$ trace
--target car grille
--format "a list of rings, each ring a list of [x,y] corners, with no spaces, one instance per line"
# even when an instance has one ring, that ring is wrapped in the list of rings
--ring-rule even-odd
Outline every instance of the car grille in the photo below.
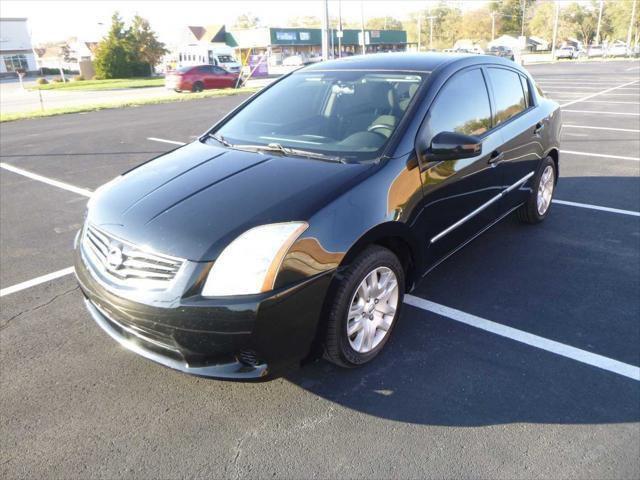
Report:
[[[143,282],[152,286],[165,286],[174,279],[184,262],[180,259],[141,249],[130,243],[114,237],[103,230],[91,225],[86,225],[83,237],[83,251],[90,256],[91,264],[116,283],[133,286]]]

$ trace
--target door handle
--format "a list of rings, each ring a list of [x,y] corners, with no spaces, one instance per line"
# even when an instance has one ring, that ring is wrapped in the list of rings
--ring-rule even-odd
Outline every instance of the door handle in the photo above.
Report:
[[[539,135],[542,130],[544,129],[544,125],[542,122],[538,122],[535,127],[534,132],[535,135]]]
[[[504,153],[497,150],[496,150],[494,151],[493,151],[488,161],[488,163],[494,165],[504,160]]]

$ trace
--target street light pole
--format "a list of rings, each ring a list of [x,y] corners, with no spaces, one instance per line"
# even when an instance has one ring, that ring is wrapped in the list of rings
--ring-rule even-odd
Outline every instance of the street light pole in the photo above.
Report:
[[[495,12],[493,12],[491,13],[492,21],[492,41],[495,40],[495,16],[496,16]]]
[[[362,43],[361,48],[362,46],[362,55],[366,54],[365,30],[364,11],[364,0],[361,0],[361,29]]]
[[[597,30],[595,40],[595,42],[598,46],[600,43],[600,35],[601,21],[603,10],[604,1],[600,0],[599,3],[599,13],[598,17]]]
[[[430,50],[433,50],[433,20],[437,17],[433,16],[431,16],[429,17],[430,23],[430,29],[429,46]]]
[[[627,39],[627,48],[631,49],[631,40],[634,22],[636,7],[637,0],[633,0],[631,15],[628,32]]]
[[[324,0],[323,12],[322,23],[322,54],[323,60],[329,60],[329,25],[328,4],[328,0]]]
[[[525,32],[525,18],[526,4],[526,0],[521,0],[522,4],[522,19],[521,32],[521,36],[523,36],[524,38]]]
[[[338,57],[341,58],[342,54],[342,34],[343,36],[342,30],[341,9],[341,0],[338,0],[338,7],[339,11],[338,20],[339,27],[338,40]]]
[[[418,33],[418,51],[420,51],[421,47],[421,23],[422,23],[421,19],[422,13],[420,10],[418,13],[417,27]]]
[[[552,44],[552,60],[555,59],[555,49],[557,38],[557,33],[559,17],[559,4],[557,0],[555,2],[555,17],[553,29]]]

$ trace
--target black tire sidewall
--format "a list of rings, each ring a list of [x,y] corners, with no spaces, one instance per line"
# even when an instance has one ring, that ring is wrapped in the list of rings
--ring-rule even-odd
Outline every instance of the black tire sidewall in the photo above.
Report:
[[[356,366],[364,364],[370,361],[379,354],[391,336],[400,315],[404,293],[405,283],[404,273],[401,263],[393,252],[381,247],[374,250],[365,251],[364,261],[355,261],[353,270],[347,272],[344,279],[345,285],[340,290],[335,300],[338,304],[337,308],[333,310],[333,314],[338,316],[332,323],[334,328],[338,328],[337,335],[339,353],[341,361],[348,366]],[[397,277],[399,293],[398,304],[392,324],[386,336],[374,349],[366,353],[359,353],[352,348],[346,334],[348,314],[352,298],[363,279],[373,270],[380,267],[386,267],[392,270]]]

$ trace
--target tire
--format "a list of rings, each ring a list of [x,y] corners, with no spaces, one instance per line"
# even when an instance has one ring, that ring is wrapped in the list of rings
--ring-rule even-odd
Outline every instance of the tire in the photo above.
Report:
[[[195,82],[192,87],[192,92],[196,93],[197,92],[202,92],[204,88],[202,82],[198,82]]]
[[[527,200],[517,211],[517,215],[520,221],[530,224],[536,224],[542,222],[547,216],[551,208],[551,202],[557,181],[557,171],[555,163],[551,157],[546,157],[541,163],[537,173],[533,176],[532,191]],[[538,198],[542,193],[540,187],[543,182],[547,179],[545,172],[549,171],[550,167],[552,173],[551,184],[546,186],[552,190],[548,194],[548,202],[543,210],[539,209]]]
[[[401,263],[394,253],[382,246],[370,246],[356,257],[341,276],[333,294],[333,298],[329,299],[327,326],[324,349],[324,358],[341,367],[352,368],[368,363],[378,355],[390,337],[400,314],[405,286],[405,274]],[[383,292],[373,293],[368,301],[363,294],[362,285],[366,279],[377,281],[378,288],[383,283]],[[357,322],[362,326],[352,336],[348,335],[347,326],[354,327]],[[362,300],[362,311],[352,318],[351,312],[355,312],[360,306],[351,310],[352,304],[359,304]],[[394,275],[396,283],[395,293],[391,287]],[[359,351],[355,348],[358,344],[358,339],[360,344]],[[395,312],[390,308],[395,303]],[[384,284],[385,278],[389,283]]]

